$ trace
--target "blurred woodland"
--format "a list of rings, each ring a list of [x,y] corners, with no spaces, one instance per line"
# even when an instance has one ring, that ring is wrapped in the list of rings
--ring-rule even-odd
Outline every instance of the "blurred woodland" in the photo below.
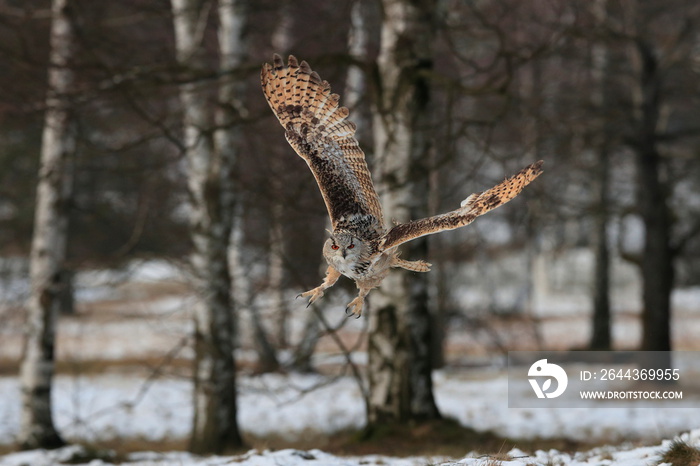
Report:
[[[433,236],[406,251],[406,257],[427,259],[434,270],[422,277],[397,275],[408,299],[405,312],[394,302],[394,320],[375,318],[387,299],[370,297],[366,318],[369,326],[368,351],[389,345],[392,361],[410,360],[409,403],[378,395],[386,379],[370,353],[366,386],[369,424],[439,417],[430,392],[430,369],[446,362],[443,343],[453,329],[483,330],[485,317],[520,321],[521,347],[500,343],[500,351],[546,347],[536,327],[541,314],[571,306],[586,323],[564,348],[671,350],[687,346],[687,340],[674,341],[673,291],[700,286],[700,3],[690,0],[355,0],[324,2],[313,0],[125,0],[106,2],[79,0],[1,0],[0,7],[0,304],[2,313],[27,312],[29,342],[22,355],[23,384],[32,384],[32,360],[53,360],[53,325],[36,323],[57,313],[75,313],[72,278],[89,270],[123,268],[136,259],[166,260],[185,270],[200,301],[193,307],[196,386],[222,389],[216,402],[210,390],[200,394],[191,449],[210,453],[241,442],[235,425],[212,427],[212,411],[235,420],[235,347],[254,347],[257,370],[312,369],[313,348],[329,326],[320,310],[352,283],[344,279],[301,317],[290,314],[295,295],[319,285],[325,265],[320,252],[328,222],[324,204],[308,167],[289,146],[259,87],[259,67],[275,53],[306,59],[348,107],[371,170],[378,160],[401,161],[403,182],[391,184],[392,173],[373,171],[379,194],[404,188],[412,196],[410,213],[426,216],[454,209],[467,195],[490,187],[534,160],[545,160],[544,174],[514,201],[465,228]],[[37,239],[42,181],[58,183],[45,202],[60,233]],[[403,123],[410,131],[409,145],[377,145],[378,126],[389,132]],[[24,431],[24,446],[56,445],[63,441],[50,429]],[[639,322],[634,338],[611,331],[617,313],[632,313]],[[48,165],[47,144],[53,139],[57,165]],[[46,416],[35,412],[28,424],[47,426]],[[295,357],[281,360],[280,349],[289,349]],[[229,354],[209,362],[206,352]],[[385,217],[405,221],[401,212]],[[56,262],[36,265],[50,255]],[[48,284],[41,295],[42,272]]]

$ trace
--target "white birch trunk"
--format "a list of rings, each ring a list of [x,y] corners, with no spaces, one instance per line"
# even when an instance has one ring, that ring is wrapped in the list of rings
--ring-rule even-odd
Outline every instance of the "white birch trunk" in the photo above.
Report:
[[[247,110],[242,99],[246,91],[246,80],[234,78],[234,74],[244,62],[247,55],[247,22],[249,6],[247,0],[220,0],[218,7],[219,30],[218,34],[221,78],[219,84],[218,108],[215,115],[217,126],[215,133],[216,149],[221,163],[220,176],[222,183],[221,197],[222,201],[221,211],[231,229],[228,264],[231,278],[232,307],[237,311],[233,314],[233,331],[234,347],[238,345],[237,320],[248,310],[252,309],[252,296],[250,290],[250,282],[242,266],[243,230],[243,207],[234,183],[241,132],[241,120],[247,116]]]
[[[428,176],[425,168],[428,158],[426,135],[418,128],[426,122],[428,96],[427,73],[430,69],[433,32],[432,17],[436,7],[429,2],[418,7],[408,0],[383,0],[383,18],[380,53],[378,58],[379,96],[374,108],[375,172],[378,176],[378,189],[387,221],[403,222],[427,216]],[[368,419],[369,426],[413,419],[431,419],[440,417],[432,393],[430,346],[430,318],[427,306],[427,277],[396,269],[385,279],[381,288],[372,295],[370,316],[369,361],[368,375],[370,392]],[[418,239],[404,246],[403,255],[409,259],[426,258],[427,249],[425,240]]]
[[[186,153],[188,164],[188,187],[191,205],[191,232],[194,248],[191,259],[194,275],[194,285],[199,297],[194,312],[195,330],[194,417],[189,449],[198,453],[217,453],[242,444],[236,417],[236,377],[233,353],[234,331],[232,310],[231,285],[227,257],[227,251],[231,228],[231,204],[230,177],[231,161],[222,157],[215,149],[213,133],[212,108],[205,91],[206,84],[196,79],[180,86],[180,97],[184,113],[184,125]],[[208,13],[204,3],[197,0],[171,0],[173,12],[177,57],[179,64],[194,74],[205,69],[202,40]],[[222,21],[222,26],[229,23]]]
[[[51,393],[54,370],[54,340],[62,286],[61,274],[63,270],[66,252],[68,216],[67,207],[72,192],[72,169],[69,159],[75,150],[75,128],[70,99],[70,94],[74,89],[74,76],[71,66],[75,43],[69,0],[54,0],[52,6],[51,45],[47,103],[42,140],[41,156],[30,262],[31,293],[28,301],[27,334],[21,368],[22,402],[22,415],[19,441],[23,448],[55,448],[65,443],[54,428],[51,409]]]
[[[275,52],[283,56],[288,53],[289,53],[291,44],[293,23],[292,6],[292,0],[281,0],[277,5],[278,16],[277,20],[277,24],[271,36],[271,44]]]
[[[290,309],[285,303],[283,287],[285,246],[282,225],[282,213],[285,209],[280,193],[282,189],[280,178],[273,175],[282,170],[277,160],[272,160],[272,168],[273,176],[271,180],[271,191],[279,194],[271,197],[270,226],[268,268],[268,291],[270,298],[270,305],[269,310],[273,317],[276,324],[276,335],[277,345],[281,347],[287,346],[288,340],[288,320]],[[291,0],[284,0],[279,6],[279,13],[278,22],[271,38],[273,48],[277,53],[284,54],[288,51],[292,40],[293,17]],[[261,327],[260,338],[266,338],[265,333]],[[261,346],[266,343],[261,341]]]
[[[221,210],[226,222],[231,223],[237,220],[235,214],[236,193],[233,180],[236,167],[238,145],[241,135],[241,128],[240,121],[248,115],[242,99],[246,91],[245,79],[235,79],[233,74],[242,64],[246,56],[247,44],[245,39],[248,10],[247,0],[219,0],[218,14],[219,22],[218,38],[219,44],[219,63],[222,76],[219,82],[219,101],[215,116],[217,125],[215,133],[215,143],[220,165],[219,172],[219,177],[222,181],[221,186]]]
[[[220,83],[219,94],[219,105],[216,116],[217,120],[216,147],[222,161],[222,179],[233,179],[237,157],[237,143],[241,134],[240,120],[248,115],[242,99],[247,87],[244,80],[235,80],[232,75],[243,63],[247,53],[246,30],[249,4],[243,0],[219,0],[219,34],[220,66],[223,77]],[[230,220],[232,225],[230,246],[229,265],[232,281],[232,293],[238,316],[250,311],[256,346],[263,362],[263,366],[276,370],[278,366],[276,356],[264,333],[258,309],[254,307],[249,280],[243,268],[243,220],[241,200],[236,198],[235,189],[229,189],[223,203],[223,211],[232,213]]]
[[[215,146],[221,160],[221,179],[232,180],[235,172],[238,146],[236,145],[242,131],[238,122],[247,113],[240,98],[245,92],[245,81],[233,79],[232,74],[243,62],[246,45],[244,41],[245,18],[247,17],[247,5],[241,0],[220,0],[218,14],[220,20],[218,35],[220,55],[220,71],[222,75],[219,85],[219,104],[215,115],[217,126],[215,133]],[[243,225],[242,207],[236,198],[235,186],[231,183],[226,185],[227,189],[222,189],[222,214],[230,215],[231,233],[228,259],[234,305],[239,310],[246,308],[249,304],[250,298],[249,290],[250,286],[246,275],[242,270]]]
[[[352,116],[352,120],[357,126],[356,136],[361,142],[363,133],[369,132],[370,125],[360,108],[367,90],[365,71],[359,65],[351,65],[348,70],[343,98],[345,106],[349,109]],[[362,0],[355,0],[351,10],[350,27],[348,35],[348,51],[352,59],[358,62],[366,62],[368,50],[368,39],[367,12]]]

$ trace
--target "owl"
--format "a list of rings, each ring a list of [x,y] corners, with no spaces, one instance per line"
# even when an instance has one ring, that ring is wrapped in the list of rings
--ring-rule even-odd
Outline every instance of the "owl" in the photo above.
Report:
[[[354,280],[359,290],[358,296],[347,305],[346,314],[360,318],[367,293],[381,284],[392,268],[401,268],[416,272],[428,272],[431,264],[421,260],[409,261],[399,257],[398,246],[416,238],[468,225],[478,217],[513,199],[530,183],[542,173],[542,161],[531,164],[493,188],[468,196],[456,210],[386,228],[379,199],[372,182],[363,152],[354,136],[356,127],[348,118],[349,110],[339,105],[339,95],[331,93],[330,85],[309,67],[308,63],[290,55],[286,67],[280,55],[274,54],[272,64],[264,64],[261,73],[261,85],[267,102],[283,127],[287,141],[309,167],[321,191],[331,222],[332,230],[323,247],[323,255],[328,266],[322,285],[296,296],[309,298],[307,306],[322,297],[327,289],[335,284],[341,275]]]

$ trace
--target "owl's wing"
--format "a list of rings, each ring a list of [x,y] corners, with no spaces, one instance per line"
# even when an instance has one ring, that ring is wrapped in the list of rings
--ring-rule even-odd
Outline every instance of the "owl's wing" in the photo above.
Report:
[[[287,141],[306,162],[310,168],[322,193],[334,229],[363,225],[381,235],[383,222],[381,206],[372,182],[363,152],[354,136],[356,125],[346,119],[349,113],[347,108],[339,106],[339,95],[331,93],[330,85],[324,81],[303,61],[299,64],[295,56],[290,56],[286,68],[281,57],[275,53],[272,65],[264,64],[261,73],[261,82],[264,94],[270,106],[284,128]]]
[[[488,190],[480,193],[473,194],[463,201],[460,208],[446,213],[402,224],[398,224],[389,230],[379,243],[379,250],[384,251],[416,238],[427,235],[466,226],[480,216],[504,204],[518,195],[525,187],[542,173],[543,161],[539,161],[524,168],[520,172]]]

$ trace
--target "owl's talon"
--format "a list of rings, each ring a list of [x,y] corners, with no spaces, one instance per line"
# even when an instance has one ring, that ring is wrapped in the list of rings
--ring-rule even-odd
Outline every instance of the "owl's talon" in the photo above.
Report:
[[[348,317],[353,316],[357,319],[361,316],[364,302],[364,299],[358,296],[349,303],[346,308],[345,312]]]
[[[309,300],[306,306],[306,309],[318,299],[324,295],[323,287],[321,286],[311,290],[301,293],[296,298],[310,296]]]

